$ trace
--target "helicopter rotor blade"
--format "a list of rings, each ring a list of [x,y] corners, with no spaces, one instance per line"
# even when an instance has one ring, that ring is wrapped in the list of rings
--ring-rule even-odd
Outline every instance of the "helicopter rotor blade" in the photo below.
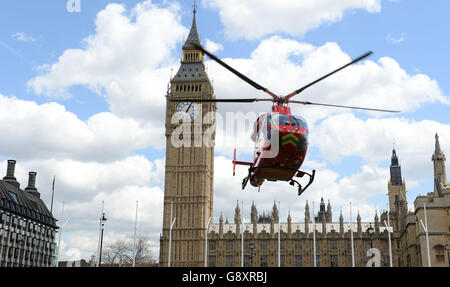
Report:
[[[206,50],[201,46],[197,44],[193,43],[192,45],[196,48],[201,50],[202,52],[206,54],[212,59],[221,65],[252,86],[257,89],[265,92],[271,96],[275,101],[279,101],[281,97],[279,97],[269,90],[255,82],[246,76],[242,74],[227,64],[211,53]]]
[[[325,75],[310,83],[306,85],[286,96],[282,98],[282,102],[287,102],[289,99],[298,94],[304,90],[317,83],[330,76],[347,67],[369,56],[374,53],[371,51],[369,51],[364,54],[348,63],[333,71]]]
[[[316,105],[334,107],[344,108],[353,109],[366,110],[373,111],[382,112],[386,112],[397,113],[401,111],[394,110],[378,109],[361,107],[349,106],[341,105],[327,104],[319,103],[315,103],[307,101],[288,101],[288,103],[292,103],[308,105]]]
[[[209,102],[228,103],[243,103],[262,102],[273,102],[273,100],[271,99],[259,99],[255,98],[241,99],[204,99],[186,98],[181,98],[177,99],[170,99],[171,101],[180,102]]]
[[[221,102],[240,103],[251,103],[256,101],[256,98],[244,99],[203,99],[185,98],[182,98],[178,99],[171,99],[171,101],[180,102]]]

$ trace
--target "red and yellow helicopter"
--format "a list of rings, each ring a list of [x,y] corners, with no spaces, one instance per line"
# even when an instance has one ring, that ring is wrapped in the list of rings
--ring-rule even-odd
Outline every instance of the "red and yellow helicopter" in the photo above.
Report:
[[[251,138],[255,143],[253,162],[236,161],[236,149],[234,149],[233,164],[233,175],[235,175],[235,165],[249,165],[248,176],[242,180],[242,190],[246,187],[248,181],[259,190],[264,181],[286,181],[293,186],[297,183],[299,196],[314,182],[315,170],[310,173],[299,170],[305,159],[308,147],[308,135],[309,131],[306,122],[302,117],[291,114],[291,109],[287,105],[291,103],[307,105],[315,105],[385,112],[400,112],[398,111],[329,104],[290,100],[291,98],[320,81],[349,66],[371,55],[370,51],[335,70],[300,88],[285,96],[279,96],[245,76],[197,44],[192,44],[215,61],[258,90],[263,91],[272,97],[269,99],[250,98],[246,99],[183,99],[184,101],[201,102],[251,103],[256,102],[273,102],[272,111],[259,116],[254,125]],[[294,177],[301,177],[306,175],[310,178],[307,184],[304,188]]]

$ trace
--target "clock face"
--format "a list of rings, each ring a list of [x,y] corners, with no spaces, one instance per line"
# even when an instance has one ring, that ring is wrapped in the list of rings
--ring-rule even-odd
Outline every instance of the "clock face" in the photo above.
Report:
[[[181,102],[177,104],[176,109],[176,113],[177,117],[185,122],[189,122],[195,119],[199,113],[200,109],[199,105],[193,102]]]

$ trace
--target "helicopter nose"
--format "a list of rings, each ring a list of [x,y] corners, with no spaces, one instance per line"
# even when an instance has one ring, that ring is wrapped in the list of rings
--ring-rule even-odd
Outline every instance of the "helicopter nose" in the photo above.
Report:
[[[297,146],[297,151],[302,151],[307,149],[308,144],[307,135],[305,133],[301,133],[299,136],[299,140]]]

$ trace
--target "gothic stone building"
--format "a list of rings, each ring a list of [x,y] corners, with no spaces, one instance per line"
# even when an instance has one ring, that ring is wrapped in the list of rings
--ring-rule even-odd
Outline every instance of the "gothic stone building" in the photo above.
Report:
[[[398,176],[390,181],[388,187],[389,192],[390,212],[391,223],[394,229],[394,244],[396,247],[395,259],[398,266],[412,266],[416,267],[435,266],[439,267],[450,266],[449,250],[450,234],[450,184],[447,180],[445,163],[446,159],[444,154],[441,149],[437,133],[435,139],[435,150],[431,158],[433,162],[434,170],[434,192],[431,192],[424,196],[418,196],[414,202],[414,211],[408,211],[406,200],[406,195],[405,182],[400,180]],[[424,227],[428,227],[428,238],[429,244],[427,249],[427,241],[426,234]],[[400,172],[400,168],[397,159],[395,158],[396,169]],[[428,248],[430,255],[430,264],[428,261]],[[388,216],[384,214],[380,217],[383,219]]]
[[[28,186],[22,190],[14,175],[16,162],[13,160],[8,160],[7,174],[0,182],[0,267],[48,267],[52,264],[55,247],[54,241],[55,235],[57,229],[56,222],[51,213],[40,198],[40,194],[35,187],[36,177],[36,172],[30,172],[29,177]]]

